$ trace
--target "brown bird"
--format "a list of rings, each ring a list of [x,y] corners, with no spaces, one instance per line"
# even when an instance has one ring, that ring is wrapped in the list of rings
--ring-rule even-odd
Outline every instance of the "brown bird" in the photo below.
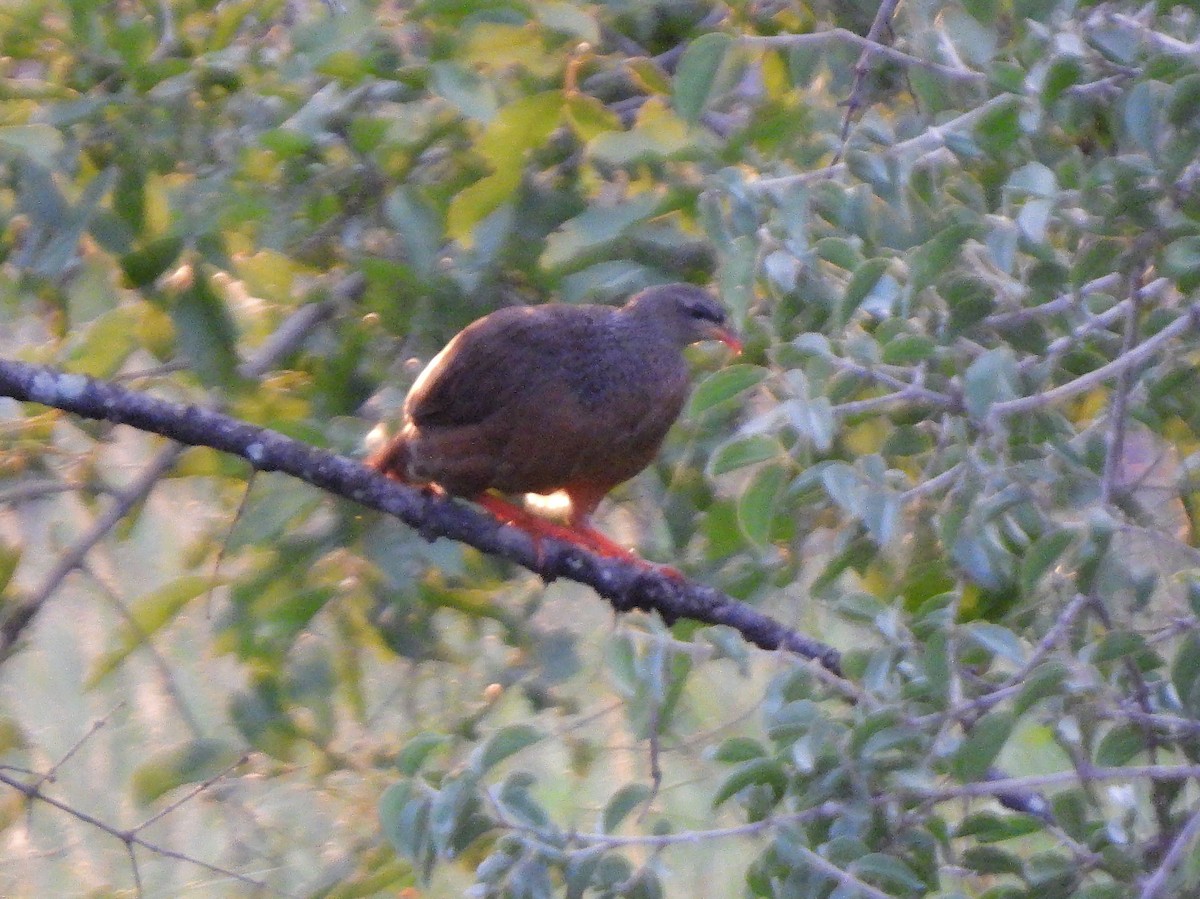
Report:
[[[648,466],[681,411],[690,387],[690,371],[681,350],[692,343],[716,338],[740,353],[741,347],[714,295],[686,283],[645,289],[621,307],[556,304],[504,308],[476,321],[454,337],[420,374],[405,401],[403,426],[397,436],[367,460],[368,465],[396,480],[430,485],[478,503],[501,520],[527,531],[539,545],[543,536],[565,540],[610,557],[637,558],[590,527],[589,517],[607,493]],[[542,494],[563,490],[570,501],[570,527],[560,526],[489,493]]]

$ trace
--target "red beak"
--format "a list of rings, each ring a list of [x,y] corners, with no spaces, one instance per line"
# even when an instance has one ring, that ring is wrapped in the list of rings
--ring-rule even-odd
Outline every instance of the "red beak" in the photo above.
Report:
[[[734,355],[741,355],[743,348],[742,343],[733,331],[719,326],[714,326],[712,337],[720,341],[730,348]]]

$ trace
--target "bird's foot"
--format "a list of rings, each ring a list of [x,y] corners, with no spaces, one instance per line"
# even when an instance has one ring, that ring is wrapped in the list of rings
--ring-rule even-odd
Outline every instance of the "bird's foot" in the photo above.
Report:
[[[586,543],[580,543],[599,555],[610,558],[619,558],[630,562],[644,568],[659,572],[675,580],[682,581],[684,577],[683,573],[674,567],[648,561],[619,545],[592,528],[576,526],[573,531],[586,539]]]
[[[516,527],[528,534],[533,542],[539,566],[544,560],[542,545],[543,539],[554,539],[580,547],[602,557],[619,559],[646,568],[659,571],[676,580],[684,580],[684,575],[675,568],[648,562],[590,527],[575,525],[562,525],[527,511],[523,508],[491,494],[487,494],[474,499],[477,503],[502,522]]]

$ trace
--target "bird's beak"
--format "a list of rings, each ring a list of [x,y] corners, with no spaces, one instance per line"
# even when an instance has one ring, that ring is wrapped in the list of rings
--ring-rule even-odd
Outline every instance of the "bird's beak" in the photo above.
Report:
[[[711,332],[711,337],[720,341],[730,348],[735,356],[741,354],[743,349],[742,343],[734,332],[729,329],[714,325]]]

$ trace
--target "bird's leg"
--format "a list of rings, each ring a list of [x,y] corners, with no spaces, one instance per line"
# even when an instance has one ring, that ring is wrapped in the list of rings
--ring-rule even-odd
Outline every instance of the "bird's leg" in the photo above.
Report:
[[[539,564],[543,561],[541,541],[546,538],[560,540],[606,556],[615,556],[628,559],[637,559],[633,554],[609,541],[604,541],[618,552],[612,553],[592,539],[593,535],[604,540],[600,535],[579,530],[572,526],[560,525],[490,493],[484,493],[473,500],[502,522],[516,527],[528,534],[533,541]]]
[[[570,521],[572,528],[584,538],[594,551],[603,556],[621,558],[643,567],[659,571],[676,580],[684,580],[682,572],[671,566],[661,565],[647,561],[609,539],[591,526],[590,517],[607,491],[591,489],[584,487],[574,486],[566,489],[571,505]]]
[[[539,565],[543,560],[541,541],[546,538],[558,540],[580,547],[602,557],[618,559],[663,573],[676,580],[684,580],[684,575],[675,568],[646,561],[592,528],[587,514],[579,514],[573,509],[569,525],[562,525],[530,512],[523,508],[493,494],[486,493],[476,497],[474,501],[502,522],[516,527],[528,534],[533,541]]]

